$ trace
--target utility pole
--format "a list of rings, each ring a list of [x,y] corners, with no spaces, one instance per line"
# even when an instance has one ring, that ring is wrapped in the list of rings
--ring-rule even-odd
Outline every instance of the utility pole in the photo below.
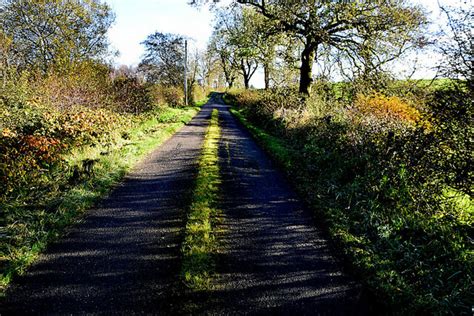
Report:
[[[187,75],[187,39],[185,39],[185,48],[184,65],[184,86],[185,102],[186,107],[188,104],[188,98]]]

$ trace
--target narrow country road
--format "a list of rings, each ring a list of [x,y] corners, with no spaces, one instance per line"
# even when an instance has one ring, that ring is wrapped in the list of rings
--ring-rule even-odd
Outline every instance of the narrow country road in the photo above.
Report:
[[[220,123],[222,130],[222,136],[220,144],[220,155],[221,175],[223,180],[222,197],[223,223],[220,228],[220,250],[215,287],[208,296],[206,303],[196,308],[196,312],[211,315],[233,314],[296,315],[367,315],[366,305],[361,293],[361,287],[342,272],[341,266],[332,255],[326,241],[317,230],[315,221],[299,201],[284,177],[276,168],[247,132],[233,117],[226,106],[219,100]]]
[[[137,166],[111,194],[94,209],[89,211],[83,223],[75,226],[61,241],[51,246],[29,270],[25,276],[17,278],[7,293],[7,300],[0,310],[0,314],[49,313],[95,313],[114,314],[118,312],[125,314],[138,312],[153,313],[166,312],[170,308],[172,292],[180,269],[179,259],[182,228],[185,222],[185,197],[193,183],[196,167],[211,109],[208,105],[190,122]]]
[[[362,315],[366,313],[360,286],[345,274],[316,227],[315,221],[300,202],[282,175],[244,129],[232,116],[219,95],[215,94],[211,100],[192,121],[153,153],[127,176],[124,182],[94,209],[90,211],[84,222],[69,230],[68,235],[47,250],[25,275],[16,279],[7,294],[7,298],[0,310],[0,314],[52,313],[93,314],[133,314],[137,313],[160,314],[188,313],[214,315],[243,314],[340,315]],[[219,253],[213,289],[204,293],[176,293],[180,288],[178,276],[180,267],[179,250],[185,218],[186,198],[196,173],[196,164],[212,108],[218,108],[222,133],[220,144],[221,187],[223,220],[219,228]]]

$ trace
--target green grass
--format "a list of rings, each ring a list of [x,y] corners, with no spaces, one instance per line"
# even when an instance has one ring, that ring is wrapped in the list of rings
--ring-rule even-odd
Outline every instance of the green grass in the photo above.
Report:
[[[214,108],[212,115],[206,134],[199,163],[199,168],[191,200],[191,205],[189,210],[185,232],[185,237],[182,249],[183,256],[182,271],[182,277],[185,284],[188,288],[195,290],[201,290],[209,288],[212,273],[214,269],[214,255],[216,248],[216,242],[214,225],[220,212],[216,207],[219,191],[220,181],[218,159],[218,144],[220,136],[220,131],[218,119],[218,111]]]
[[[405,94],[408,91],[416,91],[425,93],[429,91],[435,91],[454,86],[456,82],[455,80],[443,78],[437,79],[422,79],[400,80],[395,80],[390,83],[384,93],[390,93],[388,94],[396,93],[396,94],[403,90]],[[351,89],[352,83],[348,82],[340,81],[342,82],[335,82],[330,84],[331,89],[333,94],[336,99],[345,99],[347,102],[347,98],[352,94]]]
[[[290,168],[292,164],[292,153],[291,148],[289,148],[283,140],[270,134],[259,128],[251,124],[245,117],[241,112],[235,109],[230,109],[230,111],[251,133],[257,140],[261,146],[263,146],[265,150],[272,154],[275,160],[285,168]]]
[[[42,198],[41,202],[37,205],[26,207],[21,205],[9,207],[8,214],[18,219],[9,228],[21,242],[6,242],[0,239],[2,252],[0,256],[0,296],[4,295],[4,291],[14,275],[23,274],[26,269],[46,247],[50,242],[59,238],[66,227],[78,221],[87,209],[94,205],[99,199],[107,195],[129,170],[154,149],[165,141],[194,116],[198,110],[195,106],[186,108],[165,108],[153,113],[149,113],[136,121],[133,128],[124,133],[117,135],[114,141],[106,145],[96,144],[75,149],[64,158],[72,169],[86,159],[95,159],[91,174],[83,175],[73,186],[63,186],[58,183],[51,183],[50,192]],[[58,175],[58,180],[62,181],[71,175]]]
[[[204,106],[209,100],[210,98],[209,96],[203,99],[204,100],[197,101],[195,102],[195,106],[200,107]]]

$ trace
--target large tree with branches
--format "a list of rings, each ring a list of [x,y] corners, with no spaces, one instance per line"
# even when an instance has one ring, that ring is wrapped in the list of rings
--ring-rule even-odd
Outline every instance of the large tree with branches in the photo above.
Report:
[[[216,59],[220,65],[225,78],[226,83],[229,88],[233,87],[238,75],[239,67],[238,57],[234,48],[230,46],[224,32],[219,29],[215,29],[211,37],[210,42],[208,48],[210,54],[216,56]]]
[[[441,73],[448,78],[462,79],[457,83],[465,81],[472,94],[474,91],[474,41],[473,43],[474,33],[472,25],[472,20],[474,16],[474,10],[473,6],[459,7],[440,6],[441,11],[447,16],[448,29],[443,32],[445,37],[439,44],[439,48],[444,57],[443,62],[440,66]]]
[[[318,59],[318,51],[324,46],[343,53],[354,61],[375,61],[371,56],[388,56],[387,60],[392,60],[397,55],[403,53],[406,48],[422,43],[420,30],[426,22],[425,16],[420,7],[409,5],[406,0],[391,0],[371,1],[367,0],[355,1],[335,1],[313,0],[304,1],[288,0],[235,0],[235,2],[254,8],[257,12],[273,22],[274,27],[280,31],[293,35],[302,42],[299,91],[307,95],[311,94],[311,85],[313,80],[312,70],[314,62]],[[391,54],[384,51],[381,55],[379,50],[387,50],[391,49]],[[382,65],[385,60],[379,60],[377,64]],[[202,1],[198,0],[190,3],[197,4]]]

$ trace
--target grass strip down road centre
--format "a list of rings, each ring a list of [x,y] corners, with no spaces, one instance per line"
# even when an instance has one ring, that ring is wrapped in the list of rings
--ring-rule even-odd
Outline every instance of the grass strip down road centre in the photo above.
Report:
[[[220,129],[218,119],[218,110],[214,109],[212,113],[209,125],[206,134],[199,163],[199,168],[197,177],[191,199],[191,203],[187,219],[184,242],[182,248],[183,257],[182,270],[182,277],[184,282],[187,287],[193,290],[204,290],[210,287],[211,274],[214,269],[214,254],[216,250],[216,241],[214,227],[220,211],[216,208],[219,192],[220,178],[218,160],[218,144],[220,137]]]

